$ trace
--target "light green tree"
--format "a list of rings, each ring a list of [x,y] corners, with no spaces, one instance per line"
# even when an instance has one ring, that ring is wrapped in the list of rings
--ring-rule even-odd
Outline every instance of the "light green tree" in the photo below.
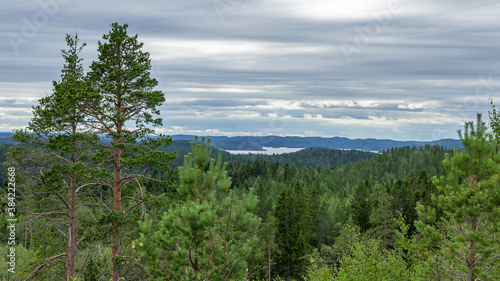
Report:
[[[327,264],[323,261],[321,257],[312,255],[310,259],[309,258],[310,264],[304,277],[304,281],[329,281],[333,280],[333,276],[334,276],[332,268],[329,268]]]
[[[205,143],[204,137],[199,144],[197,136],[191,143],[192,153],[185,156],[184,165],[179,168],[180,185],[178,191],[186,201],[165,214],[157,223],[158,229],[153,229],[153,222],[148,216],[140,225],[142,232],[139,239],[134,243],[133,247],[138,249],[141,260],[146,263],[152,278],[167,278],[171,280],[244,280],[250,270],[247,261],[258,242],[257,234],[260,224],[260,219],[252,213],[257,203],[257,198],[250,193],[240,198],[230,189],[231,181],[225,170],[226,165],[221,162],[221,150],[216,161],[210,158],[214,147],[210,145],[210,139]]]
[[[430,273],[456,280],[487,280],[498,279],[498,265],[500,261],[500,187],[499,182],[500,164],[500,155],[495,153],[495,146],[492,140],[488,138],[486,126],[478,113],[476,126],[471,122],[466,123],[464,135],[459,131],[464,147],[463,151],[455,150],[451,158],[448,154],[443,162],[446,171],[446,175],[433,179],[439,193],[431,198],[445,213],[440,220],[436,220],[436,209],[418,204],[417,209],[419,215],[427,224],[421,221],[416,222],[416,226],[422,237],[422,243],[428,250],[430,256],[429,263],[436,265]]]
[[[493,141],[494,141],[496,146],[496,151],[495,151],[497,154],[500,148],[500,110],[497,110],[497,109],[494,104],[492,98],[490,101],[492,109],[489,111],[490,125],[492,131],[492,135]]]
[[[389,250],[383,247],[380,239],[370,237],[361,235],[355,227],[348,226],[343,230],[350,241],[340,260],[340,265],[333,280],[378,280],[397,281],[404,280],[409,281],[422,280],[426,280],[423,276],[422,265],[419,261],[416,251],[416,240],[407,238],[408,226],[404,224],[403,220],[401,217],[394,222],[400,226],[395,235],[394,249]]]

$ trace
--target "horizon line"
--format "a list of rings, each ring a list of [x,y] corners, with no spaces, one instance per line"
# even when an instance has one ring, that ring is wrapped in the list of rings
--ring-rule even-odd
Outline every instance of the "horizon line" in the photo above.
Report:
[[[458,138],[444,138],[432,140],[420,140],[408,139],[404,140],[400,139],[380,138],[370,137],[363,138],[359,137],[353,138],[341,136],[312,136],[290,135],[271,135],[273,134],[267,135],[204,135],[200,134],[178,133],[173,134],[163,134],[166,136],[191,136],[220,137],[225,137],[229,138],[242,137],[255,137],[259,138],[268,137],[283,137],[283,138],[287,137],[308,138],[321,138],[325,139],[338,138],[343,138],[351,140],[384,140],[404,142],[432,142],[444,140],[461,140]],[[0,131],[0,134],[5,133],[14,135],[13,132],[4,131]],[[158,133],[154,135],[159,135]]]

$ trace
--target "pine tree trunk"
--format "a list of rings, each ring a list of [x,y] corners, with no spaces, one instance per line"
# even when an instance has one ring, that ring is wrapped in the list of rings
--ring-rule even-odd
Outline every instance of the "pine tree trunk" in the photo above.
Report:
[[[271,248],[268,248],[268,267],[269,265],[268,274],[268,281],[271,281]]]
[[[475,267],[476,262],[476,258],[475,253],[476,244],[474,240],[469,240],[468,251],[466,263],[467,263],[467,280],[470,281],[474,280],[473,271]],[[474,232],[478,231],[477,230],[477,219],[478,218],[474,217],[471,220],[471,230]]]
[[[475,267],[475,254],[472,248],[475,247],[474,242],[472,239],[470,242],[469,240],[469,252],[467,256],[467,281],[472,281],[474,280],[473,271]]]
[[[25,226],[25,239],[24,248],[27,249],[27,223]]]
[[[74,267],[75,263],[76,247],[76,213],[76,181],[74,177],[71,178],[70,189],[69,208],[68,212],[69,216],[68,239],[68,246],[67,265],[67,269],[66,273],[68,279],[75,276],[75,271]]]
[[[467,280],[470,281],[474,280],[473,271],[475,267],[476,262],[475,251],[476,245],[475,240],[471,239],[470,241],[469,239],[468,252],[466,261],[467,267]],[[471,232],[476,233],[477,231],[478,226],[477,217],[473,216],[471,218],[470,224],[470,228]],[[469,181],[472,189],[477,189],[478,185],[478,177],[476,175],[469,177]]]
[[[120,187],[121,179],[121,167],[120,163],[121,155],[121,149],[115,149],[114,178],[113,193],[114,199],[113,204],[115,213],[121,213],[121,191]],[[114,232],[112,236],[112,281],[118,281],[118,275],[116,265],[116,259],[119,254],[119,250],[120,244],[119,235],[120,223],[115,221],[115,227]]]
[[[75,176],[71,174],[70,184],[68,213],[69,217],[68,236],[68,242],[67,262],[66,275],[67,279],[73,278],[75,275],[75,271],[76,245],[76,194],[77,184]],[[77,131],[76,128],[76,124],[72,123],[72,135],[75,135]],[[71,156],[71,161],[72,165],[76,163],[76,157],[73,153]],[[72,145],[76,147],[76,143],[72,141]]]

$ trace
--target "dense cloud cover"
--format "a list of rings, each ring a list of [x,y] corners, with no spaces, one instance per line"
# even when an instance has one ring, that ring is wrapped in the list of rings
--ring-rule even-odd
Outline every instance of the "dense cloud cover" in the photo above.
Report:
[[[280,0],[235,0],[133,1],[59,0],[19,1],[10,0],[2,2],[0,40],[0,132],[26,126],[31,118],[30,108],[38,99],[51,92],[51,81],[59,79],[63,61],[60,50],[65,48],[64,34],[77,32],[82,40],[88,44],[83,53],[85,66],[97,58],[97,42],[110,28],[111,22],[128,23],[130,34],[139,34],[139,40],[145,43],[144,49],[151,53],[153,75],[160,82],[158,88],[165,93],[167,101],[161,108],[165,126],[159,132],[170,134],[338,136],[357,138],[389,138],[401,140],[431,140],[457,137],[456,130],[461,129],[465,121],[475,120],[475,113],[488,113],[489,98],[500,99],[500,63],[500,4],[496,1],[456,1],[399,0],[394,1]]]

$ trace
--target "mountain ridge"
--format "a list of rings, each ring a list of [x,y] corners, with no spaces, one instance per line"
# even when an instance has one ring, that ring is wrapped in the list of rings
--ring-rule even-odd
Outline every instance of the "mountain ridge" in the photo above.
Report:
[[[418,147],[426,145],[437,145],[447,149],[451,149],[455,148],[462,149],[463,147],[460,139],[443,139],[431,141],[399,141],[387,139],[377,139],[373,138],[361,139],[351,139],[344,137],[333,137],[329,138],[317,137],[278,136],[235,136],[231,137],[223,136],[206,136],[211,138],[211,143],[222,148],[226,143],[230,142],[233,150],[249,150],[247,144],[249,144],[253,147],[257,146],[264,147],[277,147],[300,148],[305,148],[320,147],[338,149],[353,149],[369,151],[376,151],[380,152],[388,149],[407,146],[411,147],[415,146]],[[172,140],[193,140],[194,135],[172,135]],[[242,146],[234,148],[239,141]]]
[[[223,149],[240,150],[263,150],[263,147],[272,147],[305,148],[320,147],[338,149],[354,149],[368,151],[377,151],[379,152],[393,148],[408,146],[412,147],[414,146],[418,147],[426,145],[437,145],[447,149],[451,149],[455,148],[462,149],[463,147],[460,139],[443,139],[431,141],[402,141],[387,139],[368,138],[364,139],[359,138],[353,139],[345,137],[311,137],[289,136],[272,136],[206,136],[211,139],[211,143]],[[0,143],[7,143],[12,142],[10,137],[14,134],[10,132],[0,132]],[[171,136],[173,140],[188,140],[190,141],[194,139],[194,135],[179,134]]]

